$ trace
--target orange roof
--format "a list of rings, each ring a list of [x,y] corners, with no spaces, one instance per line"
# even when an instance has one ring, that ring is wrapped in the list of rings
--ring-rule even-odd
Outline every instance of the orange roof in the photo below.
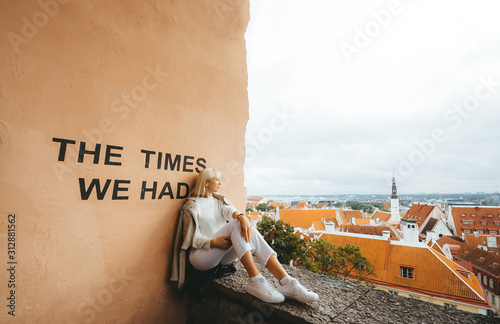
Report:
[[[261,212],[246,212],[246,214],[247,218],[252,219],[258,219],[262,218],[263,213]]]
[[[490,252],[485,251],[476,247],[463,243],[446,236],[442,236],[438,241],[438,244],[442,246],[446,244],[460,245],[460,250],[456,253],[455,258],[462,261],[468,261],[472,263],[473,267],[489,273],[495,276],[500,276],[500,256]]]
[[[363,214],[358,210],[343,210],[342,213],[342,218],[343,218],[345,223],[352,223],[352,218],[361,219],[363,219]]]
[[[369,260],[374,268],[375,275],[366,278],[378,284],[414,292],[467,303],[489,308],[489,304],[484,295],[482,288],[475,275],[471,274],[467,277],[458,271],[467,272],[464,268],[443,256],[424,244],[416,247],[382,239],[343,235],[323,234],[321,238],[337,245],[344,245],[348,243],[355,246],[359,246],[362,254]],[[414,279],[409,279],[401,276],[401,267],[414,268]]]
[[[336,219],[336,211],[333,209],[316,209],[306,210],[288,209],[278,211],[281,219],[285,223],[293,225],[294,227],[307,228],[311,227],[314,221],[321,221],[322,219],[331,218]]]
[[[315,230],[318,231],[324,231],[325,229],[325,224],[324,226],[323,222],[319,221],[315,221],[311,224],[313,225]]]
[[[495,237],[495,239],[497,247],[499,247],[500,245],[500,236],[484,235],[478,235],[478,237],[475,237],[474,234],[466,234],[465,237],[465,242],[469,245],[474,247],[478,247],[480,245],[487,246],[487,237]]]
[[[416,220],[419,228],[420,228],[425,219],[429,216],[432,211],[436,206],[434,205],[417,204],[413,204],[410,208],[406,214],[406,219]]]
[[[284,208],[288,207],[288,204],[287,204],[283,202],[270,202],[270,205],[274,207],[276,207],[280,206],[280,208],[281,208],[285,207]]]
[[[478,207],[452,207],[452,214],[457,236],[461,236],[462,233],[469,234],[475,231],[483,231],[484,234],[489,234],[490,231],[495,232],[495,235],[500,234],[500,207]]]
[[[391,229],[387,226],[364,226],[348,224],[343,224],[341,227],[341,231],[344,232],[363,234],[370,235],[379,236],[383,236],[383,231],[389,231],[391,239],[397,239],[395,235]]]
[[[356,217],[355,223],[356,221],[356,225],[363,225],[370,224],[370,221],[372,220],[368,219],[357,219]]]
[[[306,240],[304,241],[308,241],[312,238],[309,236],[310,235],[299,231],[298,230],[295,234],[300,238]]]
[[[389,209],[389,211],[391,207],[389,203],[387,202],[386,202],[383,207],[383,209]]]
[[[297,205],[293,206],[292,206],[289,208],[298,209],[311,208],[311,206],[307,204],[305,203],[307,202],[299,202]]]
[[[380,211],[378,211],[370,218],[376,221],[378,217],[379,221],[387,222],[391,217],[391,213]]]

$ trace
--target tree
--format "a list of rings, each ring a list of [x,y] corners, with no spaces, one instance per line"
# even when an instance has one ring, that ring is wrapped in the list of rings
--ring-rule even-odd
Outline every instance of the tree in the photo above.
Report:
[[[374,274],[373,268],[367,258],[362,255],[359,246],[354,246],[347,243],[345,246],[337,246],[325,240],[320,239],[310,242],[309,249],[304,258],[299,265],[307,270],[345,280],[349,277],[357,279],[357,281],[364,281],[367,275]]]
[[[256,206],[256,208],[257,210],[262,211],[268,211],[273,209],[274,207],[272,205],[265,203],[261,203]]]
[[[246,212],[253,212],[255,211],[251,208],[247,207],[246,210]]]
[[[307,248],[304,240],[300,239],[295,233],[293,226],[285,223],[281,220],[276,221],[267,216],[263,216],[262,220],[257,224],[257,228],[271,248],[277,253],[277,257],[280,263],[287,264],[291,261],[294,261],[304,256]]]
[[[373,269],[367,258],[362,255],[359,247],[348,244],[344,246],[337,246],[327,241],[321,239],[305,241],[296,235],[293,226],[280,220],[276,221],[264,215],[261,221],[257,224],[257,228],[271,248],[277,253],[277,257],[280,263],[287,264],[293,261],[298,266],[306,270],[346,280],[347,277],[354,278],[360,281],[365,280],[366,276],[370,274],[374,274]]]
[[[374,209],[372,205],[365,204],[360,202],[350,202],[348,205],[351,209],[356,210],[362,210],[365,212],[370,214],[374,212]]]

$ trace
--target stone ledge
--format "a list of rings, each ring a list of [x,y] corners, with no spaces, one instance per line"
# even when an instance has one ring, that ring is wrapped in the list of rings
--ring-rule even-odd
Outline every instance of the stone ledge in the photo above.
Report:
[[[193,298],[189,298],[187,323],[344,323],[495,323],[499,323],[498,318],[494,318],[437,305],[411,298],[399,296],[380,290],[362,285],[335,279],[292,267],[285,266],[286,271],[292,276],[298,279],[305,286],[319,294],[320,300],[310,303],[302,303],[291,300],[278,304],[271,304],[263,302],[245,292],[248,276],[240,263],[237,263],[238,270],[234,275],[214,281],[206,295],[200,302],[196,302]],[[258,265],[267,280],[276,286],[277,282],[267,270],[263,271]]]

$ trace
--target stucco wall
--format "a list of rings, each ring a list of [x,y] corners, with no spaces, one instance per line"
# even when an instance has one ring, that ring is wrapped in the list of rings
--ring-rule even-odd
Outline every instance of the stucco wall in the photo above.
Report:
[[[1,269],[13,267],[15,287],[7,288],[12,272],[0,270],[1,299],[0,322],[43,323],[129,323],[182,322],[186,315],[185,301],[166,280],[169,275],[174,230],[187,185],[191,186],[199,168],[214,167],[223,170],[223,191],[238,208],[244,209],[245,195],[243,184],[244,136],[248,113],[246,57],[244,34],[249,18],[248,0],[167,1],[163,0],[89,1],[48,0],[34,1],[1,0],[0,5],[0,228]],[[102,188],[109,178],[107,192],[99,200],[95,188],[86,198],[88,187],[93,179],[99,179]],[[5,302],[12,290],[15,297],[15,320]],[[174,160],[179,155],[180,165],[163,165],[168,152]],[[95,151],[97,143],[101,145],[99,154],[85,153],[79,162],[79,151]],[[149,189],[157,182],[155,200],[152,191],[142,192],[143,180]],[[15,237],[14,253],[7,254],[9,237]],[[162,161],[158,170],[158,152],[162,152]],[[146,168],[146,155],[151,162]]]

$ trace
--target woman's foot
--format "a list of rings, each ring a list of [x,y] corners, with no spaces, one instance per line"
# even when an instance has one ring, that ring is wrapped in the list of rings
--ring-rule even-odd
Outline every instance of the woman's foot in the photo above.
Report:
[[[266,302],[271,303],[279,303],[284,301],[285,297],[279,292],[261,275],[250,279],[248,282],[246,292]]]
[[[294,299],[301,302],[311,302],[319,299],[319,295],[309,290],[300,284],[298,280],[289,276],[284,277],[278,285],[277,289],[281,294],[287,298]]]

